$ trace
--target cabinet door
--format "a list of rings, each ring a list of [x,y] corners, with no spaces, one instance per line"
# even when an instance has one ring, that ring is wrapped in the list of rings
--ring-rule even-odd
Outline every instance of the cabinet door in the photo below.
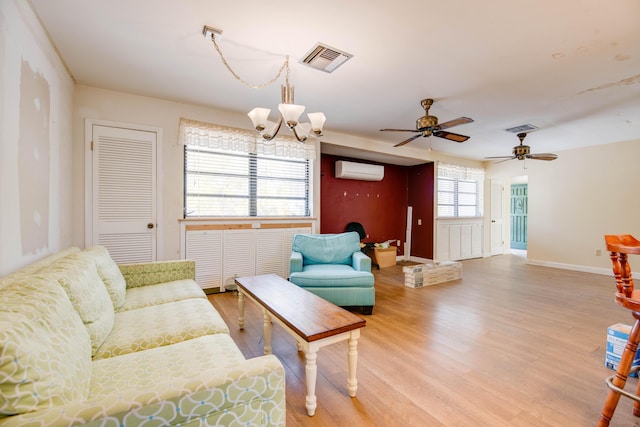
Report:
[[[285,278],[287,274],[284,261],[285,255],[285,242],[286,236],[282,229],[261,229],[256,232],[256,275],[273,273]],[[285,257],[288,259],[288,255]]]
[[[224,291],[223,280],[223,232],[220,230],[195,230],[186,232],[185,258],[196,261],[196,282],[204,289],[219,288],[220,291]]]
[[[238,277],[255,275],[256,255],[256,231],[252,229],[250,230],[224,230],[223,254],[223,284],[225,289],[235,289],[235,278]]]

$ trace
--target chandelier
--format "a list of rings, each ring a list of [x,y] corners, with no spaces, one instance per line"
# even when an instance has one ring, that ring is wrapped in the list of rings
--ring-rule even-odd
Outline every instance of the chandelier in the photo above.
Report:
[[[281,86],[281,102],[278,107],[280,115],[276,123],[268,119],[272,109],[258,107],[254,108],[247,114],[251,120],[254,127],[264,140],[270,141],[277,135],[283,123],[293,134],[298,141],[304,143],[310,135],[321,136],[326,117],[322,112],[308,113],[309,122],[298,122],[306,107],[294,103],[294,87],[289,84],[289,56],[287,55],[283,64],[274,78],[265,84],[257,85],[249,84],[233,71],[224,57],[217,43],[215,36],[223,34],[221,30],[205,26],[202,31],[205,38],[210,38],[219,54],[224,65],[235,78],[246,86],[255,89],[266,87],[274,82],[285,72],[285,84]]]

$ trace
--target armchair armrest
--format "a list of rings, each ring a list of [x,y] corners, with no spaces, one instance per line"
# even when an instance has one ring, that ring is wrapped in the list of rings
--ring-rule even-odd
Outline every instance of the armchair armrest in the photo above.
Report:
[[[371,272],[371,259],[367,255],[360,251],[358,251],[353,253],[352,258],[352,267],[357,271],[364,271]]]
[[[301,252],[293,251],[292,252],[290,258],[290,273],[299,272],[303,271],[303,257]]]
[[[121,273],[125,279],[127,288],[131,288],[168,282],[172,281],[190,279],[195,280],[195,261],[191,260],[175,260],[173,261],[160,261],[145,263],[121,264],[119,266]]]
[[[162,425],[172,426],[197,424],[216,425],[229,425],[235,423],[245,425],[284,426],[286,421],[285,396],[285,376],[283,366],[275,356],[269,355],[245,360],[237,366],[205,370],[196,378],[177,378],[158,381],[145,390],[124,388],[116,392],[82,401],[74,401],[64,405],[2,419],[3,426],[44,425],[55,427],[74,425],[103,426],[107,427],[136,426],[157,417]]]

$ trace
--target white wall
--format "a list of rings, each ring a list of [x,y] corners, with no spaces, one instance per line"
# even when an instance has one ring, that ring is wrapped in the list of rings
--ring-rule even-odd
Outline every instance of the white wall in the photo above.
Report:
[[[75,91],[73,170],[75,178],[73,184],[74,205],[73,210],[73,241],[75,246],[84,247],[85,242],[84,221],[85,198],[84,193],[85,169],[85,119],[101,120],[162,128],[163,163],[159,175],[162,180],[163,198],[162,216],[165,223],[158,225],[163,238],[163,247],[158,250],[158,259],[178,259],[180,255],[180,227],[179,220],[183,215],[183,146],[179,144],[178,137],[179,121],[181,117],[240,128],[250,129],[251,123],[245,113],[234,113],[191,104],[171,101],[78,85]],[[319,191],[314,197],[314,217],[319,217]],[[316,141],[318,153],[316,160],[315,178],[319,184],[319,142]]]
[[[0,91],[2,98],[0,105],[0,276],[56,251],[70,246],[72,241],[71,218],[71,163],[73,82],[27,2],[19,0],[1,0],[0,6]]]
[[[528,225],[528,262],[533,264],[610,274],[610,263],[603,239],[604,234],[633,234],[640,237],[640,191],[636,188],[640,179],[640,140],[603,145],[568,151],[558,151],[558,159],[554,161],[526,161],[527,170],[523,170],[523,162],[515,160],[489,166],[487,170],[487,177],[507,177],[507,189],[513,177],[528,175],[529,202]],[[596,249],[601,249],[601,256],[596,256]],[[507,196],[506,207],[509,201]]]

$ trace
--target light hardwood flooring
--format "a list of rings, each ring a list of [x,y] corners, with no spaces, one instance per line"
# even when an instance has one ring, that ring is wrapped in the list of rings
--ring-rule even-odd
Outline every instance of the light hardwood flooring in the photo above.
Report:
[[[287,426],[492,426],[592,426],[596,424],[607,390],[603,379],[614,372],[604,366],[607,327],[618,322],[631,323],[631,314],[616,305],[613,298],[614,280],[609,276],[527,265],[523,256],[503,255],[488,258],[463,261],[463,279],[417,289],[405,287],[401,265],[373,271],[376,277],[376,303],[372,316],[364,316],[368,325],[362,329],[358,347],[358,390],[356,398],[349,398],[347,390],[347,347],[345,342],[322,348],[318,355],[317,410],[315,416],[307,417],[305,409],[304,354],[297,352],[294,340],[275,323],[273,329],[273,352],[282,362],[286,370]],[[246,330],[238,331],[237,295],[233,292],[209,295],[210,300],[227,321],[234,339],[246,357],[262,355],[262,314],[254,304],[246,304]],[[622,397],[611,426],[640,426],[640,420],[631,414],[631,400]],[[628,389],[634,390],[638,380],[630,379]]]

